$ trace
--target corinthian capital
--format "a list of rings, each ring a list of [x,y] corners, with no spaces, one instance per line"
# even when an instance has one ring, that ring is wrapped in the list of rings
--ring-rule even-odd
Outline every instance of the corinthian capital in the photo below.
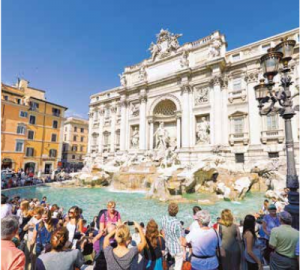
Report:
[[[188,94],[192,89],[191,85],[187,82],[183,84],[182,83],[181,88],[182,94],[187,92]]]
[[[213,77],[210,82],[212,86],[214,86],[221,85],[223,80],[222,81],[222,76],[220,75],[217,75],[213,76]]]
[[[246,73],[244,78],[245,80],[248,84],[251,83],[257,82],[258,84],[258,79],[259,73],[256,69],[255,71],[250,71]]]

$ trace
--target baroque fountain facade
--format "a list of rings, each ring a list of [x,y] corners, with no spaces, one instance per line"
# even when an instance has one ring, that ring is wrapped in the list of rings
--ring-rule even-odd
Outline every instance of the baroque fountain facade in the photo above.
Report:
[[[149,196],[165,200],[177,194],[204,191],[215,193],[220,197],[235,200],[243,198],[250,189],[267,191],[275,186],[277,190],[271,194],[280,197],[280,191],[285,185],[285,168],[284,125],[279,115],[260,116],[257,107],[253,88],[262,76],[258,60],[267,49],[279,43],[281,38],[288,37],[299,41],[298,28],[227,52],[227,43],[224,35],[217,31],[202,39],[180,45],[179,40],[182,34],[174,34],[162,29],[157,36],[156,42],[151,44],[149,49],[151,57],[134,66],[126,67],[120,78],[120,86],[91,96],[89,118],[89,144],[83,172],[73,176],[86,181],[97,181],[102,185],[110,185],[118,189],[146,189]],[[297,42],[292,63],[295,84],[291,89],[295,94],[299,89],[298,76],[299,42]],[[296,144],[295,151],[298,158],[299,151],[298,115],[293,118],[294,140]]]

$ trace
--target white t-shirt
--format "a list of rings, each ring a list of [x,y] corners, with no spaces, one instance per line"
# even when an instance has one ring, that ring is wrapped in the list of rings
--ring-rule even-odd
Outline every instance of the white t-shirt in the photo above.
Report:
[[[39,220],[34,217],[33,217],[29,220],[28,224],[30,225],[34,225],[34,226],[29,228],[28,231],[27,241],[30,241],[32,239],[33,235],[34,228],[36,227],[36,223],[37,225],[41,220],[41,219]]]
[[[10,204],[6,203],[7,204],[1,205],[1,219],[7,216],[12,215],[12,206]]]
[[[191,231],[195,229],[200,229],[200,228],[199,224],[197,220],[194,220],[190,226],[189,229]]]
[[[216,255],[216,248],[219,241],[219,246],[221,246],[221,240],[219,236],[218,237],[214,229],[210,229],[206,230],[200,228],[200,225],[199,228],[194,228],[190,232],[186,237],[186,241],[192,245],[193,253],[197,256],[207,256],[211,258],[201,259],[193,256],[191,261],[192,265],[192,268],[204,270],[215,269],[218,267],[218,259]]]

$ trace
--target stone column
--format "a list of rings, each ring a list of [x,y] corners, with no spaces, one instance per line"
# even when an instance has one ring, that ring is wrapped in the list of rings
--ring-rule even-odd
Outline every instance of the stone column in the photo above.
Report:
[[[146,90],[144,89],[143,88],[140,92],[140,106],[139,125],[139,149],[142,150],[146,150],[146,110],[146,103],[147,99],[146,94]]]
[[[92,137],[92,133],[93,119],[93,113],[94,112],[90,111],[89,116],[89,124],[88,139],[88,153],[91,153]]]
[[[154,124],[153,119],[149,119],[150,128],[149,137],[150,135],[149,140],[149,149],[152,150],[153,150],[154,136]]]
[[[112,118],[111,125],[111,137],[110,148],[110,152],[114,153],[115,151],[115,134],[116,118],[116,114],[117,108],[115,104],[113,105],[112,105],[110,109],[111,109],[111,120]]]
[[[98,152],[101,153],[103,152],[103,134],[104,118],[105,110],[102,106],[102,108],[100,108],[99,112],[100,116],[99,125],[99,135],[98,148]]]
[[[120,107],[121,105],[121,116],[120,133],[120,150],[123,151],[126,149],[126,124],[127,112],[126,114],[127,106],[126,97],[124,94],[121,98]]]
[[[187,81],[181,86],[182,96],[182,127],[183,125],[182,132],[182,147],[184,148],[188,148],[190,145],[190,128],[189,130],[190,124],[189,104],[189,96],[190,88],[191,88]]]
[[[259,113],[258,104],[258,103],[255,98],[255,94],[254,87],[255,86],[259,83],[258,80],[258,72],[256,71],[249,71],[244,78],[247,84],[248,107],[249,123],[249,129],[250,145],[260,145],[261,143],[260,138],[261,140],[261,134],[262,128],[261,117]]]
[[[221,111],[222,125],[222,145],[228,146],[229,138],[229,133],[228,122],[229,124],[228,117],[228,94],[227,96],[228,90],[228,78],[223,78],[221,86],[222,86],[221,97],[221,98],[220,102],[222,107]]]
[[[222,136],[223,138],[222,129],[222,105],[221,86],[222,79],[221,78],[221,74],[217,74],[219,75],[215,75],[211,81],[211,82],[213,89],[213,104],[212,102],[213,119],[212,123],[214,130],[214,145],[221,145],[222,143]]]
[[[179,150],[181,147],[181,119],[180,121],[181,117],[181,113],[179,111],[176,116],[177,120],[177,149]]]

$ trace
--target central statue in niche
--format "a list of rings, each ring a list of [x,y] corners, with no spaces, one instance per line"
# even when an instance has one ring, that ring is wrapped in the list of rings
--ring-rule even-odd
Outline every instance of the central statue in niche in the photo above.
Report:
[[[158,128],[154,134],[156,145],[155,144],[155,149],[162,149],[166,150],[168,146],[169,142],[169,135],[167,130],[165,129],[163,121],[162,123],[161,121]]]

